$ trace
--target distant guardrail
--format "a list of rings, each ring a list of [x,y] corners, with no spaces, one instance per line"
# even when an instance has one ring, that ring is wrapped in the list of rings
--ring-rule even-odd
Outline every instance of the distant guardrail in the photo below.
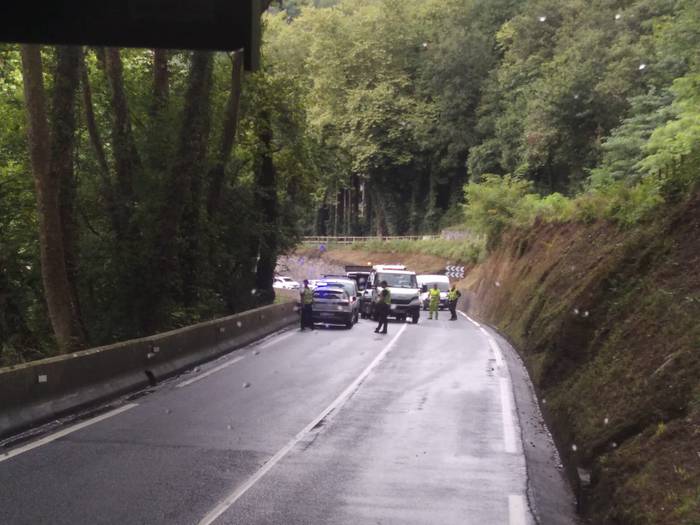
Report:
[[[408,240],[414,241],[417,240],[432,240],[442,238],[438,235],[419,235],[415,236],[357,236],[311,236],[303,237],[302,242],[304,244],[350,244],[374,241],[387,242],[385,241]]]

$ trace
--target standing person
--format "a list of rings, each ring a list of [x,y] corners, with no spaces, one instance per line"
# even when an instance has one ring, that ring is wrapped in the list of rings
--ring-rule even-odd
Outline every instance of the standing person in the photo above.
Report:
[[[451,316],[450,320],[452,321],[457,320],[457,316],[456,309],[458,301],[461,296],[461,292],[458,291],[454,283],[448,293],[448,303]]]
[[[378,325],[374,332],[377,333],[387,334],[388,320],[388,314],[390,309],[391,299],[391,294],[388,288],[386,281],[382,281],[380,285],[382,289],[378,296],[375,306],[377,313],[378,321]]]
[[[302,308],[301,313],[301,331],[304,331],[307,326],[312,330],[314,330],[312,304],[313,306],[313,291],[309,286],[309,282],[305,279],[303,282],[304,286],[300,293],[300,300]]]
[[[433,319],[433,312],[435,315],[435,320],[438,320],[438,315],[440,299],[440,291],[438,287],[437,283],[433,284],[433,288],[429,290],[429,319]]]

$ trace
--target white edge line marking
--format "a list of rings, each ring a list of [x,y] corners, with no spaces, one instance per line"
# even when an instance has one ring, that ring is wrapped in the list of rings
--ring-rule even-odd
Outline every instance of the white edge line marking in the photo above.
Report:
[[[500,391],[502,414],[502,419],[504,435],[504,447],[506,453],[516,453],[517,451],[516,445],[515,428],[512,411],[511,391],[509,381],[507,378],[500,378]]]
[[[497,367],[501,368],[505,366],[505,364],[502,353],[499,346],[489,332],[482,327],[481,326],[480,330],[484,335],[487,339],[490,347],[493,353],[496,361]]]
[[[282,335],[271,340],[260,346],[261,349],[265,349],[291,337],[297,333],[295,332],[290,332],[290,333],[283,335]]]
[[[525,500],[523,496],[519,495],[509,495],[508,500],[509,506],[509,525],[526,525],[526,519]]]
[[[295,447],[307,434],[331,412],[342,406],[352,394],[393,347],[408,325],[404,325],[388,344],[365,369],[334,401],[258,470],[241,485],[225,498],[200,521],[198,525],[209,525],[213,523],[230,508],[251,488]]]
[[[176,388],[180,388],[185,387],[201,380],[209,376],[234,364],[240,361],[246,357],[244,356],[238,356],[225,363],[203,373],[193,378],[184,381],[176,385]]]
[[[6,453],[0,453],[0,462],[10,459],[21,454],[42,446],[87,427],[120,414],[138,406],[138,404],[128,404],[123,406],[59,431],[44,437],[28,444],[9,451]]]
[[[476,321],[473,319],[468,315],[463,312],[460,311],[460,313],[478,328],[481,328],[481,324]]]

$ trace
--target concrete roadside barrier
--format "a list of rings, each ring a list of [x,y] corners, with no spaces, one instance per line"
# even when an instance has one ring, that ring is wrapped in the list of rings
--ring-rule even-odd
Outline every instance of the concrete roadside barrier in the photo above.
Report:
[[[0,368],[0,439],[7,437],[80,408],[101,402],[147,386],[198,364],[212,359],[253,342],[297,321],[299,316],[293,303],[283,303],[260,308],[227,317],[148,337],[82,351],[6,368]]]

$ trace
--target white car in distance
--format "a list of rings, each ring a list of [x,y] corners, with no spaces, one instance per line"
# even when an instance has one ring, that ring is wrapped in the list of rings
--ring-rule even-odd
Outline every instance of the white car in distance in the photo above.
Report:
[[[300,289],[300,284],[296,281],[289,277],[282,276],[274,277],[273,288],[279,289],[292,290],[296,290]]]

